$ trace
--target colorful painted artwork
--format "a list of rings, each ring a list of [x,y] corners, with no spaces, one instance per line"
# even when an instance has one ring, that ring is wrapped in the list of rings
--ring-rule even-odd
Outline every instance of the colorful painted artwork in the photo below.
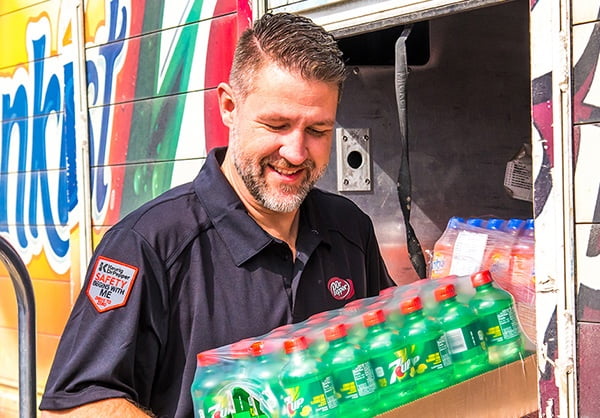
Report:
[[[0,36],[5,46],[0,52],[0,234],[16,248],[26,265],[33,280],[37,306],[38,391],[42,390],[54,351],[73,302],[80,290],[82,270],[86,267],[90,250],[108,228],[136,207],[175,185],[191,180],[201,166],[208,149],[226,142],[226,129],[214,115],[217,109],[215,86],[227,78],[236,37],[251,21],[251,3],[232,0],[180,0],[176,1],[114,0],[87,0],[84,11],[77,10],[73,2],[54,0],[39,3],[29,0],[7,0],[0,3]],[[11,282],[4,271],[0,271],[0,339],[12,352],[0,356],[0,380],[10,387],[17,387],[17,359],[16,306]],[[0,411],[14,408],[14,395],[0,391]]]

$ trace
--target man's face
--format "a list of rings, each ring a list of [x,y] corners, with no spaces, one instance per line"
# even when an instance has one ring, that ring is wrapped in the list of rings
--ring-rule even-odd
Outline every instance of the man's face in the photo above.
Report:
[[[337,106],[338,94],[338,85],[315,81],[307,81],[274,65],[268,65],[261,70],[253,82],[254,87],[243,101],[232,96],[230,118],[224,117],[224,122],[230,127],[230,139],[229,148],[237,175],[245,187],[242,191],[234,186],[243,199],[275,212],[290,212],[297,209],[312,187],[325,171],[328,164]]]

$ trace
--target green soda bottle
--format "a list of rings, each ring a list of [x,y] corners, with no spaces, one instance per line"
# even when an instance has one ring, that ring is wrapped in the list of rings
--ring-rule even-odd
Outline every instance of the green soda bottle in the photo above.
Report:
[[[231,345],[229,353],[233,361],[231,377],[231,382],[227,387],[230,393],[233,410],[231,414],[225,416],[224,418],[250,418],[254,417],[263,418],[267,418],[267,416],[262,410],[260,400],[262,392],[260,382],[259,384],[251,373],[252,361],[250,349],[253,339],[245,339]]]
[[[226,369],[224,369],[224,364],[216,353],[212,350],[197,354],[197,367],[191,389],[195,418],[203,418],[224,417],[230,413],[228,397],[225,390],[221,390],[224,385],[224,379],[226,376]]]
[[[366,331],[366,335],[363,341],[362,346],[368,357],[375,374],[375,378],[379,400],[378,408],[375,412],[384,412],[409,402],[414,399],[412,376],[415,372],[411,367],[404,342],[398,333],[388,328],[383,310],[377,309],[363,314],[363,321]]]
[[[347,325],[348,338],[352,343],[362,344],[366,334],[366,330],[362,324],[361,318],[364,313],[370,310],[369,305],[374,302],[374,298],[363,298],[354,300],[348,303],[340,310],[340,314],[346,318],[345,320]],[[358,320],[354,319],[358,318]]]
[[[469,301],[469,305],[477,314],[484,333],[488,354],[489,365],[497,366],[514,361],[523,357],[524,351],[524,343],[517,317],[512,296],[504,290],[494,286],[490,271],[486,270],[471,275],[471,282],[475,290],[475,294]]]
[[[284,341],[284,350],[287,357],[287,362],[281,370],[280,381],[286,395],[284,401],[285,410],[288,416],[313,417],[336,417],[338,404],[329,368],[326,364],[311,355],[307,341],[303,335]]]
[[[437,319],[441,324],[448,343],[456,381],[462,381],[486,371],[490,369],[483,332],[476,314],[467,306],[460,303],[456,300],[456,292],[454,284],[446,284],[436,288],[433,292],[438,305]]]
[[[285,396],[279,382],[279,376],[283,363],[283,358],[275,348],[276,340],[259,340],[250,345],[251,359],[249,373],[257,386],[254,390],[261,395],[258,397],[260,416],[275,418],[282,416],[282,407]]]
[[[365,352],[357,345],[353,344],[348,341],[346,328],[345,324],[341,323],[324,329],[325,340],[330,344],[322,359],[331,369],[334,386],[339,405],[338,410],[339,416],[346,417],[369,418],[375,415],[373,408],[377,404],[378,400],[373,369]]]
[[[400,330],[400,334],[404,339],[412,366],[415,370],[414,380],[417,392],[421,397],[442,389],[453,384],[453,369],[447,342],[445,335],[439,323],[424,314],[421,298],[417,295],[404,300],[399,306],[404,317],[404,327]]]

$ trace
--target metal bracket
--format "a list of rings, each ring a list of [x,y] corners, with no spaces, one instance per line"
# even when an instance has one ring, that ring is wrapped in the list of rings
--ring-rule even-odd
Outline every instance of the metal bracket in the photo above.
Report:
[[[370,144],[370,128],[364,128],[352,129],[344,128],[336,128],[337,175],[337,187],[338,191],[372,191],[371,165]]]

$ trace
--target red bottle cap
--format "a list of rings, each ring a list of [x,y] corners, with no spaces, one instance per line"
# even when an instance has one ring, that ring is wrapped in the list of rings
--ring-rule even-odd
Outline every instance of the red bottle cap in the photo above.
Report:
[[[260,356],[264,354],[268,354],[271,350],[264,341],[256,341],[250,345],[250,353],[254,356]]]
[[[434,295],[437,302],[441,301],[446,300],[455,296],[456,296],[456,292],[455,287],[453,284],[447,284],[437,287],[434,291]]]
[[[286,324],[275,329],[271,332],[269,336],[270,338],[281,337],[289,333],[294,328],[294,324]]]
[[[289,340],[284,341],[284,350],[286,354],[291,354],[291,353],[304,350],[308,348],[308,344],[306,339],[304,336],[300,336]]]
[[[202,352],[197,354],[197,365],[201,367],[203,367],[213,365],[218,363],[218,358],[214,351],[210,350],[211,351]]]
[[[379,296],[385,297],[390,296],[394,293],[397,288],[397,286],[393,286],[383,289],[379,292]]]
[[[357,312],[361,310],[364,306],[365,304],[365,300],[363,299],[358,299],[352,301],[348,303],[343,307],[343,311],[346,312]]]
[[[307,325],[312,327],[317,326],[321,324],[326,323],[328,320],[328,318],[323,316],[320,316],[316,317],[312,317],[308,319],[306,323]]]
[[[329,327],[324,330],[324,333],[326,341],[332,341],[346,336],[347,334],[347,330],[345,324],[341,323],[333,326]]]
[[[370,327],[376,325],[385,321],[385,315],[384,311],[380,309],[376,309],[363,314],[363,323],[365,327]]]
[[[230,345],[230,353],[232,357],[237,358],[242,358],[247,357],[250,353],[250,346],[254,340],[251,338],[241,340]]]
[[[310,316],[309,321],[311,320],[315,320],[319,318],[324,318],[326,319],[332,315],[333,314],[329,311],[324,311],[317,313]]]
[[[489,270],[485,270],[472,274],[471,276],[471,280],[473,287],[478,287],[485,284],[489,283],[493,281],[491,274]]]
[[[406,315],[411,313],[422,309],[422,302],[420,296],[416,296],[405,300],[401,302],[400,307],[401,313]]]

